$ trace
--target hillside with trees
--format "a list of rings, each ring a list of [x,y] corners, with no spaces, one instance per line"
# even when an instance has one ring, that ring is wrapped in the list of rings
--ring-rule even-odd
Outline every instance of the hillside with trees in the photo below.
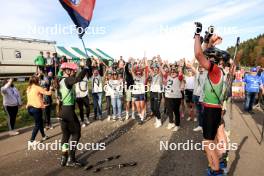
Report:
[[[240,61],[240,65],[243,66],[255,66],[259,65],[263,67],[264,67],[264,34],[262,34],[252,39],[250,39],[241,43],[239,47],[237,55],[237,59]],[[228,51],[231,55],[233,58],[235,48],[234,47],[230,47],[227,49]]]

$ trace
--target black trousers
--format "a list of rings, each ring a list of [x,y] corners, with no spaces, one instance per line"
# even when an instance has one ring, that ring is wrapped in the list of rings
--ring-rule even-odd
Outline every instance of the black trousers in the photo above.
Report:
[[[76,100],[78,107],[80,111],[80,117],[82,122],[84,122],[84,108],[83,108],[85,105],[87,119],[89,119],[90,111],[89,97],[87,96],[86,96],[82,98],[77,98]]]
[[[45,121],[44,119],[46,126],[52,125],[51,124],[51,105],[49,105],[45,107],[44,112],[44,117]]]
[[[167,113],[169,117],[169,123],[175,123],[176,126],[179,126],[180,124],[180,110],[181,98],[165,98],[165,105],[167,109]],[[173,116],[173,114],[175,117],[175,122]]]
[[[16,118],[18,111],[18,106],[4,106],[4,109],[7,114],[8,120],[7,118],[8,126],[10,131],[13,130],[14,130],[15,126]]]
[[[153,113],[155,117],[156,115],[157,119],[161,119],[160,109],[160,105],[162,96],[162,94],[157,92],[150,92],[150,96],[151,110]]]
[[[73,144],[77,145],[81,136],[81,132],[80,123],[74,110],[75,108],[75,106],[62,106],[61,115],[62,118],[61,123],[62,137],[62,141],[61,139],[62,144],[67,143],[71,145],[72,144]],[[76,147],[72,146],[70,146],[74,149]],[[69,141],[70,139],[71,136],[71,141]]]

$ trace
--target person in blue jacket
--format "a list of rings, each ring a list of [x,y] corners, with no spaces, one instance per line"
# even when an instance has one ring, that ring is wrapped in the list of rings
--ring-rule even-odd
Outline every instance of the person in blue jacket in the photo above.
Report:
[[[262,82],[261,78],[257,75],[257,69],[255,68],[251,68],[250,73],[246,75],[243,81],[245,82],[245,99],[244,110],[250,113],[255,113],[252,110],[255,100],[256,95],[257,95],[262,87]]]

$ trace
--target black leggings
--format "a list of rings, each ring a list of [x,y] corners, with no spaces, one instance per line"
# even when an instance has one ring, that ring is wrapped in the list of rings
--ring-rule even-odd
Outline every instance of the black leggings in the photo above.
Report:
[[[71,141],[72,143],[77,145],[78,142],[81,136],[81,132],[80,123],[76,115],[74,110],[74,106],[62,106],[61,114],[62,118],[61,124],[62,136],[62,141],[61,139],[62,144],[67,143],[69,144],[69,140],[71,136]],[[73,147],[75,146],[70,146]]]
[[[90,97],[86,96],[82,98],[77,98],[76,100],[78,107],[80,111],[80,117],[82,122],[84,122],[84,110],[83,106],[85,106],[86,110],[86,115],[88,120],[89,119],[90,109],[89,98]]]
[[[106,108],[107,114],[108,116],[112,115],[111,102],[111,96],[106,96]]]
[[[13,130],[14,130],[15,126],[16,118],[18,111],[18,106],[4,106],[4,110],[6,111],[8,117],[7,122],[8,120],[8,126],[10,131]]]
[[[157,118],[157,119],[161,119],[160,110],[160,106],[162,94],[157,92],[150,92],[151,109],[152,113],[153,111],[154,116],[158,117]]]
[[[181,98],[165,98],[165,105],[167,109],[167,113],[169,117],[169,123],[170,123],[175,123],[176,126],[179,126],[180,124],[180,110]],[[175,122],[174,122],[173,115],[175,116]]]

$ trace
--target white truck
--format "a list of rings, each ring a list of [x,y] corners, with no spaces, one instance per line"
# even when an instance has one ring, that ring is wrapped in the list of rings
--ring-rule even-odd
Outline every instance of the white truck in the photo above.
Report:
[[[47,51],[48,52],[52,53],[51,54],[55,52],[55,48],[56,42],[54,41],[50,41],[34,39],[30,39],[14,37],[4,36],[0,36],[0,77],[13,76],[23,77],[24,76],[31,75],[36,72],[36,67],[34,63],[35,58],[39,55],[40,51],[44,51],[44,58]]]

